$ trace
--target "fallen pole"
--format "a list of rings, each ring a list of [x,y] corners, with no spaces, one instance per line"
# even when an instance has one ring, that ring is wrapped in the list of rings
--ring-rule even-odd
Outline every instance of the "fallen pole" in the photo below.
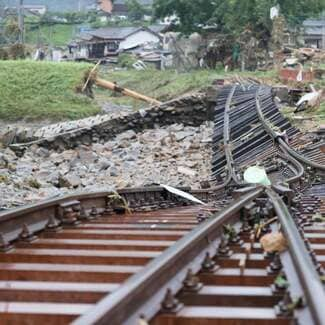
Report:
[[[163,103],[155,99],[144,95],[132,90],[122,87],[118,86],[116,82],[113,82],[102,79],[97,77],[95,72],[101,61],[99,61],[89,73],[85,83],[82,88],[82,92],[86,92],[84,91],[89,87],[91,87],[91,84],[94,83],[99,87],[117,92],[132,98],[146,102],[152,105],[160,105]]]
[[[136,99],[144,101],[154,105],[159,105],[163,104],[159,101],[155,99],[141,94],[126,88],[121,87],[116,84],[117,83],[112,82],[102,79],[98,78],[94,78],[93,80],[97,86],[114,91],[133,98]]]

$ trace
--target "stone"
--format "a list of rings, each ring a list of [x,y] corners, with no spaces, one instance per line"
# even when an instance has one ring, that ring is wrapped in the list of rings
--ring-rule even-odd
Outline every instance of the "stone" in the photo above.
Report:
[[[176,141],[181,141],[188,137],[193,136],[195,133],[195,131],[181,131],[176,133],[175,132],[175,137]]]
[[[112,136],[110,128],[106,129],[98,128],[86,131],[89,137],[100,139],[100,143],[94,143],[90,146],[79,145],[76,149],[63,150],[60,154],[51,149],[52,141],[45,149],[50,152],[48,157],[42,146],[35,146],[26,150],[22,157],[18,157],[10,150],[6,159],[15,167],[9,170],[9,166],[0,167],[0,174],[6,176],[4,182],[0,184],[0,209],[22,205],[27,202],[34,202],[44,199],[50,195],[62,195],[72,193],[81,189],[88,190],[100,191],[107,186],[114,188],[137,187],[162,183],[174,186],[191,186],[199,189],[201,181],[210,177],[211,143],[202,144],[201,140],[212,135],[213,126],[206,123],[198,127],[188,127],[180,123],[161,128],[158,122],[153,129],[142,131],[123,132],[121,138]],[[35,178],[41,187],[37,188],[28,186],[23,181],[29,177]],[[80,138],[71,136],[69,142],[61,142],[64,146],[68,144],[74,147],[76,139],[80,143]],[[99,132],[105,132],[106,140],[101,136]],[[114,133],[122,132],[115,126]],[[0,150],[0,157],[4,156],[4,150]],[[183,138],[180,142],[175,139],[178,132],[178,139]],[[163,123],[174,123],[168,116],[169,121]],[[148,127],[153,126],[149,120]],[[132,121],[126,118],[127,123]]]
[[[109,170],[110,176],[115,177],[116,177],[120,174],[119,173],[118,169],[114,166],[110,167]]]
[[[196,174],[196,171],[193,170],[185,167],[179,166],[181,167],[178,167],[177,171],[182,174],[193,177],[196,176],[197,172]]]
[[[186,167],[193,168],[197,166],[199,164],[197,163],[199,162],[195,161],[186,160],[184,163],[185,166],[186,164]]]
[[[78,156],[82,164],[88,164],[93,163],[95,162],[97,158],[95,154],[95,153],[90,150],[80,149],[78,152]]]
[[[71,173],[71,174],[59,177],[59,185],[60,187],[75,188],[81,185],[81,180],[79,176]]]
[[[106,170],[110,167],[111,167],[111,163],[108,159],[104,158],[100,158],[98,162],[99,167],[99,171]]]
[[[116,140],[119,141],[135,139],[137,135],[136,135],[135,131],[131,130],[129,130],[125,132],[120,134],[116,137]]]
[[[95,143],[92,146],[92,150],[98,154],[100,154],[106,150],[105,146],[103,144]]]

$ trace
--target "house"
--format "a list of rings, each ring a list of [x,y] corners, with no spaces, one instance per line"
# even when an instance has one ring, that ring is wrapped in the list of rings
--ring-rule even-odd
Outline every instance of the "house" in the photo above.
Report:
[[[25,11],[27,11],[37,15],[44,15],[47,11],[47,7],[44,5],[24,5],[23,7]]]
[[[98,5],[98,9],[107,14],[111,14],[113,9],[113,1],[111,0],[99,0],[97,1]]]
[[[304,29],[304,41],[306,46],[321,49],[325,49],[325,19],[320,20],[314,19],[307,19],[309,20],[304,21],[303,25]]]
[[[107,28],[102,28],[86,33],[80,34],[77,40],[69,45],[70,51],[76,58],[102,58],[108,56],[117,56],[120,52],[136,48],[142,45],[151,44],[158,44],[161,42],[161,38],[159,34],[147,27],[109,27]]]
[[[128,15],[128,10],[127,1],[125,0],[97,0],[98,5],[98,9],[104,12],[104,13],[116,16],[127,17]],[[136,0],[138,1],[140,5],[151,8],[153,4],[153,0]]]

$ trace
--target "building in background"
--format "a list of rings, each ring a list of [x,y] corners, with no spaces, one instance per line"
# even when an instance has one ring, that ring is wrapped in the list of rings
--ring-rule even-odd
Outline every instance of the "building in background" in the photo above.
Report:
[[[75,58],[102,58],[108,56],[115,56],[124,51],[136,48],[143,45],[151,44],[155,45],[161,43],[161,38],[159,34],[151,29],[146,27],[109,27],[107,28],[102,28],[86,33],[80,34],[77,40],[74,41],[70,46],[70,52],[74,54]]]
[[[43,5],[24,5],[24,10],[38,15],[44,15],[47,11],[47,6]]]
[[[128,10],[127,1],[125,0],[97,0],[98,5],[98,9],[107,14],[116,16],[127,17],[128,15]],[[137,0],[139,3],[141,5],[148,8],[151,8],[153,4],[153,0]]]
[[[319,49],[325,49],[325,19],[308,19],[303,23],[304,31],[304,40],[305,44],[307,47],[311,47]]]

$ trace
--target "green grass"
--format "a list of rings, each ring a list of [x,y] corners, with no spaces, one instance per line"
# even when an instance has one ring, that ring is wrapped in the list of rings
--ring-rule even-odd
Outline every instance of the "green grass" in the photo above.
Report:
[[[190,73],[180,73],[170,70],[165,71],[151,70],[142,71],[128,70],[126,71],[102,72],[101,71],[100,76],[105,79],[116,82],[121,86],[134,90],[140,93],[157,99],[161,101],[166,101],[191,91],[200,89],[211,85],[212,81],[220,77],[218,73],[206,70],[194,71]],[[96,89],[96,96],[103,101],[109,101],[123,105],[129,105],[136,108],[147,106],[147,104],[131,99],[133,98],[123,97],[115,93],[106,90]]]
[[[322,103],[320,107],[317,111],[316,113],[319,117],[319,120],[323,123],[325,123],[325,103]]]
[[[183,73],[179,73],[173,70],[160,71],[152,69],[144,71],[127,70],[123,71],[101,71],[99,75],[105,79],[116,82],[121,86],[134,90],[140,93],[157,99],[161,101],[166,101],[192,91],[196,91],[210,86],[214,80],[239,75],[242,77],[267,78],[273,78],[276,74],[274,71],[266,72],[245,73],[233,72],[226,73],[222,70],[218,71],[214,70],[199,70]],[[96,89],[96,96],[99,101],[110,101],[116,104],[132,106],[133,108],[137,108],[147,106],[147,104],[135,100],[106,90]]]
[[[65,46],[72,40],[76,26],[77,25],[61,24],[56,24],[52,26],[46,25],[41,25],[39,29],[38,28],[34,29],[29,28],[26,32],[26,44],[47,44],[58,46]]]
[[[100,110],[95,103],[85,96],[76,93],[75,88],[82,83],[85,72],[92,66],[87,64],[71,63],[57,63],[25,61],[0,61],[0,119],[11,121],[15,121],[23,119],[27,121],[32,121],[46,119],[56,121],[66,119],[78,119],[98,113]]]

